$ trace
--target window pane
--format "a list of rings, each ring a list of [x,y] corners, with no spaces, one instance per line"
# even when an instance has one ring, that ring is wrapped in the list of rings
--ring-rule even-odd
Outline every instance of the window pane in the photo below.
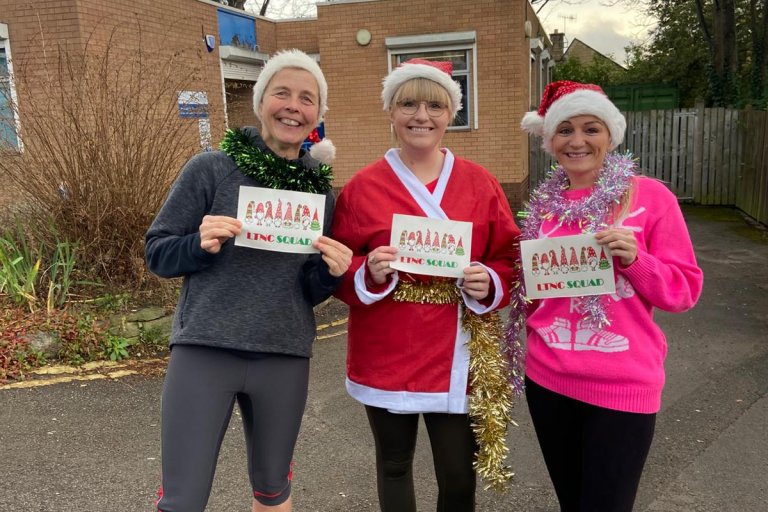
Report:
[[[449,61],[452,63],[454,72],[468,70],[467,57],[467,50],[447,50],[449,51],[412,53],[398,55],[398,64],[414,58],[419,58],[427,60],[444,61]]]
[[[10,102],[10,85],[7,58],[5,48],[0,47],[0,146],[10,145],[15,148],[17,144],[15,129],[15,122]]]
[[[6,53],[5,48],[0,46],[0,79],[8,78],[9,76],[7,57]]]
[[[228,11],[218,10],[219,35],[220,45],[230,45],[253,51],[258,51],[258,49],[254,19],[249,17],[239,15]]]
[[[462,108],[457,113],[454,119],[452,126],[469,126],[468,115],[469,109],[468,80],[468,76],[459,76],[454,78],[460,85],[462,93]]]
[[[17,141],[15,129],[15,122],[12,111],[3,92],[0,92],[0,147],[8,145],[15,148],[17,147]]]

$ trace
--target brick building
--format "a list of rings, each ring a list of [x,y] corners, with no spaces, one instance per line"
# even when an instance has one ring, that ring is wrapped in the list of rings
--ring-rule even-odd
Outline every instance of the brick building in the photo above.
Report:
[[[565,34],[559,32],[556,28],[555,31],[549,35],[552,45],[552,55],[555,62],[558,63],[568,60],[570,58],[576,58],[583,64],[587,66],[592,63],[595,59],[609,64],[619,70],[624,70],[625,68],[610,57],[603,54],[593,48],[579,39],[575,39],[566,46]]]
[[[273,20],[251,15],[208,0],[185,0],[109,2],[98,0],[40,0],[34,3],[0,0],[0,99],[0,119],[9,101],[18,102],[20,116],[0,124],[0,139],[18,147],[24,143],[16,136],[23,131],[25,96],[14,91],[14,64],[17,74],[23,61],[25,73],[43,72],[42,53],[58,44],[77,49],[96,44],[117,46],[127,57],[140,46],[158,54],[173,54],[196,71],[186,94],[168,101],[179,101],[179,122],[200,123],[200,140],[178,142],[195,148],[218,140],[227,126],[236,127],[257,122],[251,108],[251,87],[268,56],[278,49],[296,47],[317,58],[329,82],[329,109],[324,130],[336,145],[335,186],[340,188],[359,168],[381,156],[392,143],[388,117],[381,109],[380,92],[381,79],[398,63],[414,56],[453,60],[455,78],[464,89],[464,107],[443,142],[457,154],[482,164],[498,177],[514,208],[527,196],[529,137],[518,128],[521,115],[539,102],[541,92],[551,76],[550,41],[526,0],[337,0],[317,4],[317,18],[297,20]],[[185,103],[204,104],[203,115],[188,115]]]

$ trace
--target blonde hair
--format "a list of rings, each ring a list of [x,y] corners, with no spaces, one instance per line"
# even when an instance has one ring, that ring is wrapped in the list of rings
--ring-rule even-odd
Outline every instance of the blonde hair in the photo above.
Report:
[[[630,179],[630,184],[620,197],[619,204],[614,207],[611,213],[610,221],[612,225],[625,217],[629,214],[635,194],[636,182],[634,177]]]
[[[448,91],[440,85],[433,81],[425,78],[414,78],[403,83],[398,89],[394,95],[390,110],[394,108],[402,99],[408,99],[416,101],[437,102],[441,103],[447,106],[449,113],[453,107]]]

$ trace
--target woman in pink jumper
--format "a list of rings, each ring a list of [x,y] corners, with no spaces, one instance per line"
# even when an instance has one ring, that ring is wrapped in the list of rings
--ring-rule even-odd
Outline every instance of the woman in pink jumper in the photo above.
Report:
[[[652,317],[655,308],[670,312],[683,312],[694,306],[700,294],[703,280],[680,208],[674,195],[660,181],[635,175],[636,165],[629,156],[611,153],[623,140],[626,124],[622,114],[597,85],[562,81],[548,84],[538,111],[526,113],[521,126],[528,132],[543,138],[543,148],[557,159],[558,167],[532,194],[529,211],[522,228],[522,240],[592,233],[613,261],[616,278],[616,293],[605,295],[539,299],[525,309],[522,289],[513,304],[521,314],[509,330],[510,339],[516,338],[524,323],[527,332],[526,395],[533,423],[562,511],[631,511],[652,438],[665,378],[663,365],[667,350],[666,337]],[[589,259],[598,256],[588,252],[576,261],[560,262],[559,272],[590,265]],[[549,272],[558,264],[547,260]]]

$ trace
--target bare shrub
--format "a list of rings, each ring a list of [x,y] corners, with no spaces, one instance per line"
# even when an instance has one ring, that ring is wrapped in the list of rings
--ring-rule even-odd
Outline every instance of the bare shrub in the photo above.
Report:
[[[119,47],[115,28],[106,40],[89,39],[83,47],[73,49],[62,46],[39,54],[31,61],[14,63],[21,128],[22,152],[12,148],[0,148],[0,174],[10,179],[24,194],[23,209],[31,225],[53,225],[59,238],[78,245],[78,266],[92,278],[113,285],[140,285],[147,280],[143,258],[143,235],[165,198],[168,188],[183,163],[196,149],[197,123],[178,117],[178,94],[196,82],[200,65],[190,67],[190,59],[134,45],[130,50]],[[45,238],[45,229],[33,229],[37,236]],[[41,241],[49,245],[56,243],[52,239]]]

